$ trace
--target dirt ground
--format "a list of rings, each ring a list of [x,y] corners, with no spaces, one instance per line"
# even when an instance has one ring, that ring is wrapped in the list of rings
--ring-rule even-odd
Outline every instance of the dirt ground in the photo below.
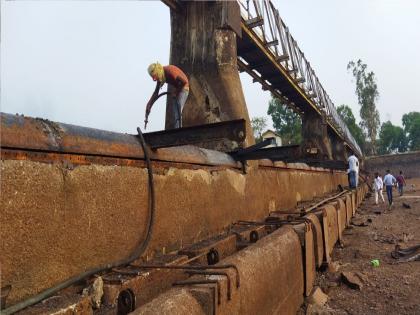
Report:
[[[315,312],[307,310],[306,314],[420,314],[420,261],[407,262],[395,264],[396,259],[392,258],[391,253],[397,244],[404,248],[420,244],[420,179],[407,181],[407,188],[404,196],[399,197],[398,191],[394,190],[394,203],[392,209],[388,209],[386,193],[384,193],[385,202],[375,206],[373,195],[365,200],[357,212],[353,222],[359,224],[371,219],[366,226],[352,226],[344,231],[344,246],[335,248],[333,254],[334,264],[326,271],[318,274],[317,283],[328,296],[328,302],[324,307]],[[353,272],[363,285],[360,290],[351,288],[342,281],[341,272]],[[378,259],[380,263],[379,267],[373,267],[370,261],[374,259]],[[408,204],[412,208],[404,208],[403,203]]]

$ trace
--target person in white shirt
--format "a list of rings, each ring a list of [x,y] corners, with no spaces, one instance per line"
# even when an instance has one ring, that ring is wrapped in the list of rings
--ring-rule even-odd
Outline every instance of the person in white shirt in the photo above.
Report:
[[[350,188],[356,188],[358,184],[359,163],[359,162],[357,158],[354,154],[351,154],[348,159],[349,169],[349,184]]]
[[[381,199],[384,204],[385,202],[383,195],[383,181],[381,177],[380,177],[378,173],[375,173],[374,186],[374,192],[375,200],[375,204],[378,205],[378,197],[379,195]]]
[[[390,170],[386,170],[387,174],[385,176],[383,181],[386,188],[389,205],[389,207],[391,207],[393,202],[392,190],[395,183],[397,182],[395,177],[390,173]]]

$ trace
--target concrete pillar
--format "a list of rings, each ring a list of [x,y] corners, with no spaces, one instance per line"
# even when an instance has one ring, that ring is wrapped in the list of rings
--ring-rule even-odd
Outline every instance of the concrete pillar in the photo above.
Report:
[[[302,117],[302,135],[303,139],[302,144],[302,152],[303,156],[321,159],[329,160],[333,159],[332,147],[331,142],[328,135],[328,126],[324,118],[316,112],[311,110],[304,113]]]
[[[329,133],[328,131],[330,142],[331,142],[332,154],[334,160],[336,160],[347,161],[347,157],[344,142],[341,138],[337,137],[339,136],[329,128]]]
[[[180,67],[188,76],[190,83],[190,94],[183,111],[183,125],[187,126],[224,121],[243,118],[247,120],[247,133],[245,145],[250,145],[255,143],[238,71],[237,64],[237,52],[236,37],[241,35],[241,17],[238,3],[221,1],[213,2],[206,2],[187,1],[182,3],[182,10],[171,10],[171,46],[170,63]],[[166,129],[174,119],[168,102],[166,114]]]

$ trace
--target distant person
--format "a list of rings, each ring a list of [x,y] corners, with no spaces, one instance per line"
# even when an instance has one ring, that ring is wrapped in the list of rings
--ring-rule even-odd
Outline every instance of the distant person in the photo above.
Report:
[[[349,157],[348,159],[349,171],[349,184],[350,188],[356,188],[358,184],[359,163],[359,162],[356,156],[352,153]]]
[[[384,204],[385,202],[383,195],[383,181],[382,179],[376,171],[374,181],[374,188],[375,204],[378,205],[378,194]]]
[[[401,170],[399,174],[396,178],[398,185],[398,189],[401,197],[403,194],[403,187],[406,186],[406,182],[402,172]]]
[[[383,181],[386,188],[389,205],[390,209],[393,203],[392,191],[393,187],[396,182],[396,178],[390,173],[390,170],[387,170]]]
[[[163,66],[157,62],[152,64],[148,68],[148,72],[152,79],[157,82],[155,89],[150,99],[147,104],[146,108],[145,129],[147,124],[149,114],[154,103],[159,97],[159,91],[166,82],[174,88],[174,92],[169,95],[172,97],[172,105],[171,109],[174,117],[174,123],[173,128],[182,128],[182,111],[189,94],[189,82],[185,73],[176,66],[172,65]]]

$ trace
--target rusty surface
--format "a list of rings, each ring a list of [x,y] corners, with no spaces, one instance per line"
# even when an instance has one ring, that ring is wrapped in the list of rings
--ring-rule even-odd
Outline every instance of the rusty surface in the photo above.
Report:
[[[91,267],[111,261],[129,254],[144,232],[147,206],[147,178],[141,149],[134,136],[108,133],[90,129],[51,123],[35,119],[2,114],[1,217],[9,223],[1,229],[2,283],[13,285],[8,300],[9,305]],[[172,251],[221,233],[232,223],[240,219],[255,220],[264,218],[270,211],[294,207],[297,202],[326,194],[346,181],[345,173],[314,169],[304,165],[275,163],[271,168],[250,169],[246,175],[237,169],[237,164],[227,154],[188,146],[176,148],[158,149],[154,156],[155,175],[157,194],[157,224],[149,250],[145,256],[150,258],[160,253]],[[137,157],[120,157],[126,154],[125,150],[139,153]],[[269,185],[272,189],[265,189]]]
[[[309,227],[305,231],[305,259],[304,263],[305,271],[304,278],[305,276],[305,295],[308,296],[311,294],[315,280],[316,276],[315,261],[315,256],[314,237],[313,230],[311,224],[305,223]]]
[[[344,191],[324,199],[314,204],[309,206],[310,207],[305,207],[301,208],[301,212],[305,212],[307,213],[312,211],[323,205],[328,202],[332,200],[334,200],[345,193],[345,191]]]
[[[243,119],[236,119],[238,120],[233,120],[207,124],[179,128],[153,132],[143,134],[147,144],[153,149],[176,146],[189,145],[204,145],[209,142],[212,143],[216,141],[229,141],[236,142],[238,147],[242,147],[242,144],[246,136],[246,121]]]
[[[195,270],[201,266],[190,266],[191,271],[183,272],[186,267],[178,266],[193,261],[185,256],[166,255],[159,259],[157,265],[151,269],[133,266],[115,269],[110,273],[103,275],[105,296],[102,300],[105,306],[101,313],[110,315],[119,313],[116,301],[120,292],[127,291],[133,292],[137,307],[146,303],[163,291],[167,290],[174,281],[182,280],[182,285],[189,285],[188,290],[197,300],[205,312],[213,314],[217,309],[217,314],[226,314],[239,313],[241,300],[237,298],[238,294],[240,274],[233,274],[227,271],[214,271],[210,270],[219,267],[227,268],[220,265],[204,267],[205,269]],[[320,237],[316,231],[321,229],[318,218],[315,214],[310,213],[305,216],[306,222],[291,222],[293,230],[297,233],[302,250],[302,273],[304,277],[304,289],[305,295],[309,295],[313,286],[315,275],[315,265],[321,265],[318,261],[320,255],[322,263],[322,248],[320,253],[316,244],[319,240],[322,245],[322,231]],[[233,241],[240,242],[242,237],[247,238],[251,232],[256,232],[255,228],[241,230],[233,229],[231,237],[211,238],[206,242],[202,242],[195,244],[188,249],[193,254],[200,256],[209,249],[225,244],[229,244]],[[83,299],[78,300],[73,297],[74,303],[69,303],[69,299],[63,295],[57,297],[62,305],[67,304],[71,306],[62,308],[64,314],[74,309],[73,305],[79,309],[84,304]],[[340,225],[340,217],[338,213],[344,206],[344,215],[345,211],[344,197],[330,203],[325,207],[336,207],[337,217],[338,230]],[[39,314],[45,312],[50,313],[51,304],[48,309],[39,305],[29,310],[29,314]],[[90,314],[91,310],[89,302],[79,314]],[[205,276],[211,278],[196,278],[186,281],[187,273],[191,276]],[[317,212],[323,217],[328,218],[327,210],[323,209]],[[210,292],[199,285],[216,284],[213,288],[209,285]],[[360,190],[360,197],[366,190],[366,185],[361,185]],[[149,305],[154,305],[155,299],[140,309],[144,311]],[[257,232],[263,236],[268,233],[262,228]],[[177,314],[178,306],[171,310]],[[331,229],[327,228],[325,232],[328,236]],[[256,245],[261,245],[262,241],[258,239]],[[156,307],[162,307],[155,305],[152,311],[157,311]],[[162,263],[169,268],[162,269]],[[227,246],[231,249],[230,254],[232,254],[232,246]],[[195,264],[200,261],[193,259]],[[327,243],[332,241],[327,237]],[[235,264],[235,270],[240,270]],[[224,276],[218,279],[217,276]],[[254,249],[254,245],[249,248]],[[160,300],[160,295],[156,300]]]
[[[170,63],[180,67],[188,75],[190,86],[190,93],[183,109],[183,126],[190,126],[236,119],[243,119],[247,120],[246,133],[246,147],[255,143],[237,66],[237,35],[233,29],[239,34],[238,15],[238,4],[231,1],[218,1],[214,2],[202,1],[183,1],[184,8],[182,12],[171,11],[171,50]],[[169,129],[174,120],[171,108],[172,104],[169,99],[167,103],[166,120],[166,128]],[[218,149],[226,148],[235,149],[229,142],[223,146],[214,146]]]
[[[27,158],[32,159],[34,150],[38,155],[42,153],[64,153],[76,155],[87,155],[92,159],[100,156],[107,165],[107,159],[111,160],[116,158],[131,159],[144,159],[143,151],[139,142],[137,136],[112,132],[66,124],[53,122],[47,120],[20,116],[1,113],[1,144],[2,150],[8,150],[27,151],[26,155],[21,153],[16,155],[22,159]],[[161,161],[188,163],[200,165],[223,165],[233,167],[239,166],[228,154],[187,145],[174,148],[164,148],[151,152],[151,159]],[[53,159],[61,157],[53,154],[48,156]],[[82,163],[84,158],[79,157]],[[73,160],[78,161],[77,156]]]
[[[325,209],[321,208],[323,209],[317,209],[319,210],[313,212],[317,217],[321,225],[323,238],[323,246],[324,250],[323,257],[323,263],[325,263],[329,264],[331,261],[331,255],[332,247],[330,243],[330,239],[328,225],[327,213]]]
[[[254,226],[250,227],[242,226],[234,226],[231,230],[231,231],[236,237],[237,243],[237,247],[238,249],[242,249],[257,241],[268,234],[268,231],[265,226]]]
[[[68,165],[40,163],[26,160],[5,160],[1,161],[2,180],[1,217],[9,223],[1,228],[2,283],[13,285],[8,301],[14,303],[85,269],[127,256],[144,233],[147,205],[147,172],[141,167],[89,164],[73,168]],[[270,211],[294,207],[298,201],[311,200],[315,194],[320,196],[335,189],[336,185],[345,181],[346,176],[339,173],[313,172],[301,170],[265,169],[252,170],[247,174],[229,169],[216,170],[208,169],[181,169],[169,165],[155,174],[157,200],[156,227],[149,250],[146,254],[149,258],[159,253],[172,251],[221,233],[232,223],[240,219],[249,220],[263,219]],[[51,247],[55,249],[48,255],[43,255]],[[33,268],[42,264],[42,270]],[[273,189],[267,190],[267,184]]]
[[[243,250],[221,261],[221,264],[235,264],[238,268],[242,280],[239,288],[232,287],[231,300],[227,299],[228,282],[225,277],[216,276],[210,276],[209,280],[217,280],[220,285],[221,293],[221,304],[217,306],[217,314],[241,314],[245,315],[264,314],[295,314],[303,300],[303,272],[301,246],[297,235],[292,228],[285,226]],[[181,314],[181,310],[187,305],[193,304],[189,297],[193,295],[200,304],[212,305],[212,299],[208,296],[203,299],[193,288],[187,289],[173,289],[147,304],[136,310],[133,314],[166,314],[167,305],[172,305],[171,311],[175,314]],[[193,309],[190,314],[201,314],[199,310]]]
[[[338,228],[339,234],[339,240],[340,242],[343,241],[343,233],[347,225],[347,219],[346,206],[344,201],[343,198],[338,198],[337,201],[336,209],[337,209]]]
[[[72,125],[53,122],[45,119],[33,118],[16,115],[1,113],[1,146],[10,148],[49,151],[56,152],[79,153],[126,157],[143,157],[143,153],[140,145],[136,137],[132,135],[122,134],[90,128],[80,127]]]
[[[258,148],[255,150],[250,150],[247,148],[243,150],[236,153],[235,156],[238,160],[253,160],[268,159],[274,161],[282,160],[283,161],[291,161],[299,159],[301,150],[299,145],[291,145],[287,146],[264,148]]]
[[[328,242],[329,246],[325,248],[327,252],[328,251],[330,255],[338,239],[339,232],[338,231],[338,225],[337,212],[335,206],[332,204],[328,204],[323,207],[326,214],[326,221],[328,225]]]
[[[141,168],[145,168],[146,164],[144,159],[138,159],[100,156],[81,154],[59,153],[54,152],[32,151],[29,150],[1,149],[1,160],[8,160],[29,161],[61,165],[65,168],[71,170],[80,165],[86,165],[125,166]],[[156,173],[162,172],[162,169],[167,169],[172,167],[183,169],[214,171],[229,169],[241,169],[239,165],[215,164],[205,164],[206,162],[202,161],[204,164],[199,164],[187,162],[153,160],[152,163],[153,168]],[[177,160],[177,158],[173,158],[172,160]],[[201,163],[197,159],[196,162]]]
[[[274,169],[297,170],[304,170],[310,172],[317,172],[332,173],[337,175],[341,174],[345,174],[345,172],[337,170],[331,169],[327,169],[319,167],[310,166],[304,163],[299,163],[291,162],[293,163],[288,163],[281,161],[274,161],[274,162],[268,159],[261,159],[263,160],[258,160],[259,167],[269,169]]]
[[[311,221],[312,225],[313,238],[314,248],[314,253],[315,257],[316,267],[321,267],[324,257],[324,249],[323,234],[322,227],[318,218],[315,214],[311,213],[305,215],[305,218],[309,219]]]
[[[67,315],[92,315],[93,313],[91,302],[91,300],[89,296],[82,297],[78,294],[72,294],[70,295],[54,296],[45,301],[34,306],[29,309],[26,309],[14,314],[19,315],[42,315],[46,314]]]
[[[217,262],[222,259],[234,253],[237,249],[237,239],[234,234],[228,235],[220,236],[206,240],[184,248],[178,254],[186,255],[191,258],[198,256],[200,257],[195,261],[196,263],[205,264],[209,263],[213,256],[217,256]]]
[[[303,270],[301,248],[299,238],[292,228],[284,226],[261,240],[223,261],[223,263],[233,263],[237,265],[241,275],[241,286],[239,290],[240,308],[237,314],[274,314],[278,313],[287,314],[295,314],[297,307],[302,302],[304,285],[302,270]]]
[[[103,303],[113,309],[112,313],[117,314],[118,312],[117,301],[119,293],[124,290],[129,289],[134,293],[137,307],[150,301],[162,292],[171,288],[173,282],[186,279],[188,277],[183,270],[177,270],[159,269],[147,270],[139,268],[135,266],[129,266],[127,267],[115,269],[110,273],[103,277],[104,281],[104,292]],[[159,264],[163,264],[168,266],[184,264],[188,261],[188,257],[181,255],[167,255],[165,261],[156,260]]]
[[[305,296],[309,296],[311,294],[316,275],[315,264],[314,238],[312,229],[312,225],[310,221],[308,222],[304,222],[297,225],[292,226],[294,230],[298,235],[301,243],[302,248],[302,252],[304,279],[304,292]]]
[[[28,160],[51,163],[56,162],[61,162],[70,166],[94,164],[107,165],[136,166],[144,167],[144,156],[140,145],[136,136],[53,122],[47,120],[20,116],[1,113],[1,135],[2,159]],[[230,155],[217,151],[187,145],[174,148],[163,148],[149,152],[153,161],[160,162],[162,166],[172,166],[186,168],[197,168],[196,166],[226,167],[241,168],[240,164],[234,161]],[[284,170],[301,169],[316,172],[331,172],[331,170],[307,166],[303,163],[292,163],[274,162],[261,160],[260,165]],[[341,171],[334,174],[342,174]],[[165,164],[165,162],[174,164]]]
[[[351,219],[353,215],[352,207],[351,194],[352,193],[348,193],[344,195],[346,208],[346,212],[347,226],[350,225]]]
[[[299,237],[303,252],[302,259],[304,271],[301,272],[305,275],[305,295],[309,294],[312,287],[315,275],[315,263],[316,249],[314,253],[314,242],[315,238],[322,240],[322,233],[319,238],[312,230],[311,227],[320,226],[317,216],[311,213],[306,215],[310,223],[304,223],[293,225],[293,228]],[[330,225],[335,223],[336,225],[335,229],[339,229],[340,220],[345,223],[346,215],[344,199],[339,198],[336,202],[332,202],[325,206],[323,210],[317,211],[326,219],[325,221],[327,240],[327,244],[334,245],[333,241],[327,234],[336,234]],[[248,309],[243,309],[243,303],[249,303],[249,300],[244,301],[241,297],[239,307],[235,302],[230,305],[226,303],[220,306],[217,313],[224,314],[253,314],[252,312],[248,313]],[[259,313],[273,314],[277,312],[265,312],[260,309],[266,307],[267,297],[263,297],[258,300],[260,304]],[[256,245],[249,247],[249,250],[256,248],[262,243],[257,243]],[[280,314],[287,314],[287,310],[281,308]],[[336,221],[331,218],[335,212],[337,217]],[[365,189],[363,185],[360,189],[362,195]],[[289,299],[289,303],[292,303],[293,299]],[[240,271],[241,269],[241,264],[238,264]],[[245,294],[239,290],[240,295]],[[157,311],[159,306],[155,305]],[[260,276],[264,279],[264,274]],[[267,289],[261,291],[267,292]],[[231,257],[226,260],[230,261]],[[268,236],[265,240],[269,240]],[[341,215],[336,212],[341,212]]]
[[[131,315],[154,315],[158,314],[163,315],[212,315],[212,309],[207,311],[201,306],[204,304],[213,305],[211,294],[203,292],[197,299],[196,296],[198,296],[186,288],[174,288],[160,295],[155,299],[149,303],[135,310]]]

